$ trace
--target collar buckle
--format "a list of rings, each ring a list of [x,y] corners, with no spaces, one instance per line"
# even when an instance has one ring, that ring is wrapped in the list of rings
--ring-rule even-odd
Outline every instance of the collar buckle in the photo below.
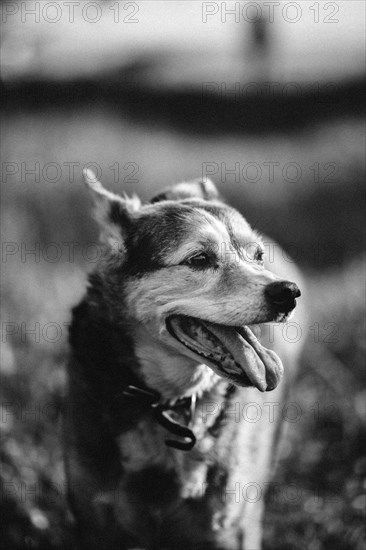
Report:
[[[188,426],[183,425],[176,421],[169,415],[169,411],[174,411],[177,405],[164,404],[160,403],[160,396],[157,392],[144,389],[133,385],[129,385],[121,392],[124,396],[132,398],[137,398],[152,409],[153,415],[159,424],[173,434],[183,438],[183,441],[171,440],[166,440],[165,444],[169,447],[175,448],[181,450],[191,450],[194,446],[196,442],[196,438],[191,428],[196,405],[196,397],[195,395],[190,398],[190,403],[188,412]]]

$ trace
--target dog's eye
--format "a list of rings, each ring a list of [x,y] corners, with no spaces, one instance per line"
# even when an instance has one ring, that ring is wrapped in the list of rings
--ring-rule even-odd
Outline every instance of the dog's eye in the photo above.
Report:
[[[184,262],[184,264],[194,268],[203,269],[209,267],[211,263],[210,259],[208,255],[204,253],[200,253],[194,256],[193,256]]]
[[[258,248],[255,253],[254,259],[258,262],[258,263],[263,264],[264,260],[264,251],[262,249]]]

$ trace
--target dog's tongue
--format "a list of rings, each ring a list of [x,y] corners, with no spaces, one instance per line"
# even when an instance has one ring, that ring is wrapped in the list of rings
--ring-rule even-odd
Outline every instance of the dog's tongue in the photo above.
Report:
[[[237,363],[242,369],[255,387],[262,391],[268,391],[272,390],[278,385],[283,373],[283,366],[281,361],[275,352],[262,346],[251,330],[247,326],[239,327],[232,327],[207,323],[207,328],[221,341],[231,354]]]

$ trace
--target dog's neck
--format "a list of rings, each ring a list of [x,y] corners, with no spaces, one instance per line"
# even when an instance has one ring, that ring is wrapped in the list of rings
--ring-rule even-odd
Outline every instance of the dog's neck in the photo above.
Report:
[[[135,353],[140,366],[139,372],[144,384],[151,389],[158,392],[161,396],[162,400],[171,402],[188,397],[196,396],[199,397],[205,392],[209,391],[219,382],[220,377],[213,372],[210,368],[176,352],[175,350],[166,346],[162,346],[160,342],[155,342],[144,328],[137,327],[135,333]]]

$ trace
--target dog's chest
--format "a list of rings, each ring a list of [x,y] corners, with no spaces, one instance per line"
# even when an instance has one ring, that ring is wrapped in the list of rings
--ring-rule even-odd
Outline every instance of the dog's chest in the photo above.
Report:
[[[152,420],[145,419],[140,421],[136,427],[121,435],[117,438],[123,470],[127,474],[141,471],[148,466],[161,464],[170,465],[171,461],[171,456],[164,442],[164,430]]]
[[[139,499],[141,485],[144,485],[154,502],[163,504],[176,499],[199,498],[206,485],[207,472],[210,464],[210,452],[215,444],[215,438],[209,433],[208,426],[202,422],[201,416],[198,412],[194,421],[194,431],[198,440],[194,448],[190,451],[174,449],[165,444],[166,439],[176,438],[152,418],[143,418],[135,428],[120,435],[117,440],[120,452],[120,457],[123,474],[123,484],[124,490],[130,493],[131,498]],[[145,503],[147,494],[145,489],[141,497]]]

